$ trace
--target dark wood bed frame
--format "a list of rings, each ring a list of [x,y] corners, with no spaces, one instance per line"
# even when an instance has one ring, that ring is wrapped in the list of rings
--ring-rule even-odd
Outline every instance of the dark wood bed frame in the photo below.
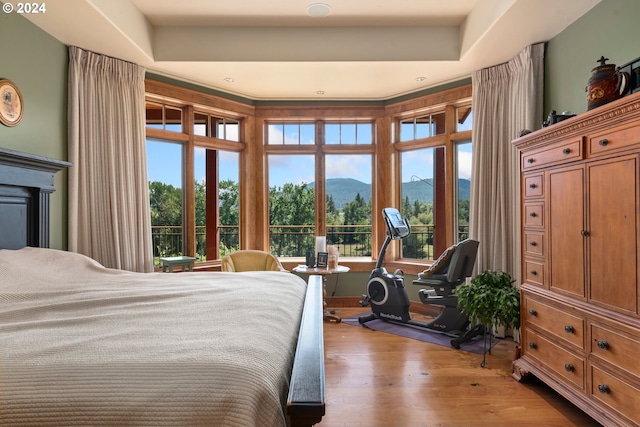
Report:
[[[54,192],[54,174],[71,165],[71,163],[7,149],[0,147],[0,249],[17,249],[27,246],[49,248],[49,214],[50,194]],[[322,287],[321,276],[310,276],[308,283],[291,377],[286,407],[287,416],[291,427],[308,427],[320,422],[325,412],[324,387],[324,363]]]

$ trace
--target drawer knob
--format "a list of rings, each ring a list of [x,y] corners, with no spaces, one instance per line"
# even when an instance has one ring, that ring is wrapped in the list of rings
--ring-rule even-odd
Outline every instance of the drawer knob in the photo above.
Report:
[[[607,139],[602,139],[599,141],[599,145],[603,147],[607,146],[609,142]]]
[[[528,215],[531,215],[529,216],[533,218],[537,217],[537,213],[536,212],[532,212]]]
[[[533,316],[537,316],[537,311],[534,309],[530,309],[529,312],[530,315]]]
[[[588,237],[590,235],[589,231],[585,230],[581,230],[581,235],[584,237]]]
[[[565,332],[569,333],[573,333],[574,331],[574,327],[570,325],[564,325],[566,326],[564,328]]]
[[[609,345],[607,341],[605,340],[598,340],[597,343],[598,348],[602,349],[603,350],[607,350],[609,349]]]
[[[563,151],[564,154],[567,155],[571,153],[571,149],[569,148],[564,148]]]
[[[531,241],[530,244],[530,246],[534,247],[537,246],[537,242],[535,241]]]
[[[530,342],[529,345],[530,348],[533,349],[537,349],[537,344],[534,342]]]
[[[533,183],[529,185],[529,188],[534,189],[538,186],[534,183]]]
[[[609,394],[610,393],[610,389],[608,385],[604,384],[600,384],[598,385],[598,389],[601,393],[605,394]]]
[[[527,162],[531,164],[532,162],[533,164],[535,160],[533,158],[529,158],[528,157]]]
[[[568,363],[564,365],[566,371],[569,372],[574,372],[575,370],[574,365],[569,363]]]
[[[536,270],[532,270],[530,273],[531,275],[536,276],[538,274]]]

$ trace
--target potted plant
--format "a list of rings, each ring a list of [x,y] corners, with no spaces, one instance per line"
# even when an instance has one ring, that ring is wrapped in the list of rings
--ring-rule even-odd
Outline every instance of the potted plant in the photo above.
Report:
[[[470,320],[476,319],[480,324],[485,326],[485,335],[488,330],[491,335],[494,328],[502,326],[506,328],[520,328],[520,290],[513,286],[514,280],[509,273],[503,271],[485,270],[471,279],[470,283],[461,285],[456,288],[456,292],[458,299],[458,308],[468,316]],[[480,366],[485,364],[484,358]]]

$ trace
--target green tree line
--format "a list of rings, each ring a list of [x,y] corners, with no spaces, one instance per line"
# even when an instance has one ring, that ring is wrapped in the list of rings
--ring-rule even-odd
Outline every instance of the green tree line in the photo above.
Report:
[[[314,246],[315,206],[315,189],[307,183],[296,184],[287,183],[282,186],[269,188],[269,218],[272,229],[271,249],[282,256],[300,256]],[[353,201],[345,203],[342,210],[338,209],[331,195],[327,196],[326,204],[327,238],[332,244],[355,245],[363,249],[368,243],[370,238],[363,233],[357,233],[357,228],[352,226],[371,225],[371,201],[367,201],[358,193]],[[158,227],[180,227],[182,223],[183,198],[181,189],[158,181],[149,182],[151,217],[152,225]],[[218,205],[220,225],[237,227],[239,223],[239,190],[238,183],[231,180],[224,180],[219,183],[218,192]],[[409,219],[410,225],[433,225],[433,204],[415,201],[411,204],[407,196],[403,201],[400,212]],[[195,214],[196,226],[206,226],[206,184],[196,181],[195,190]],[[468,225],[469,211],[469,200],[459,200],[458,219],[460,225]],[[238,248],[237,234],[221,241],[221,254]],[[198,253],[204,253],[204,239],[197,246]],[[406,247],[416,246],[417,242],[413,245],[408,241]],[[180,252],[178,247],[174,253]],[[341,226],[339,229],[331,226]]]

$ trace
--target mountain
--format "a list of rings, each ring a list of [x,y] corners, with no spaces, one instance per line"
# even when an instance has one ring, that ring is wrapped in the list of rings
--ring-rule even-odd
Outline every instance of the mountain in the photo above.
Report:
[[[358,193],[368,202],[371,198],[371,184],[367,184],[357,180],[349,178],[335,178],[327,180],[327,195],[331,195],[337,208],[342,209],[346,203],[353,201]],[[431,178],[423,181],[406,182],[402,184],[402,192],[403,198],[408,197],[411,205],[416,199],[426,203],[432,203],[433,199],[433,189]],[[470,196],[470,180],[466,179],[459,179],[458,183],[459,187],[459,198],[468,200]],[[314,188],[314,182],[309,185]]]
[[[372,189],[371,184],[367,184],[357,180],[349,178],[335,178],[327,180],[327,186],[326,190],[328,195],[332,196],[337,209],[342,209],[346,203],[353,201],[358,193],[368,202],[371,198]]]

